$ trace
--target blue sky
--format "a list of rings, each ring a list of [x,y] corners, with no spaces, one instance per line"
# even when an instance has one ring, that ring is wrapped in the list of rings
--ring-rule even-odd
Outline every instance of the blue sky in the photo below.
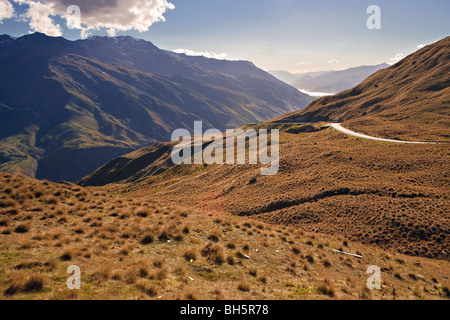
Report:
[[[151,41],[161,48],[169,50],[188,49],[197,52],[207,52],[217,54],[228,59],[243,59],[252,61],[261,68],[299,72],[340,69],[361,65],[368,65],[386,62],[395,62],[391,58],[404,56],[417,50],[418,45],[432,43],[449,35],[450,17],[450,0],[318,0],[314,1],[290,0],[169,0],[176,8],[168,8],[166,0],[153,0],[153,8],[157,2],[166,9],[164,13],[150,17],[156,21],[148,26],[148,31],[124,30],[137,25],[131,23],[129,17],[117,16],[118,25],[115,35],[130,35]],[[58,9],[67,3],[80,4],[82,23],[85,18],[88,25],[108,25],[105,12],[114,14],[114,3],[121,0],[92,0],[86,3],[110,3],[108,8],[87,8],[83,1],[52,0]],[[15,17],[4,19],[0,25],[0,33],[18,36],[37,30],[30,28],[29,18],[21,17],[28,9],[27,5],[17,3],[39,0],[14,0]],[[381,30],[369,30],[366,26],[366,22],[370,15],[366,13],[367,7],[374,4],[381,8]],[[52,16],[53,23],[61,26],[61,32],[64,37],[71,39],[80,39],[80,30],[67,30],[65,20],[58,16]],[[88,30],[90,35],[106,35],[106,28]],[[160,17],[165,17],[165,21],[156,22]]]

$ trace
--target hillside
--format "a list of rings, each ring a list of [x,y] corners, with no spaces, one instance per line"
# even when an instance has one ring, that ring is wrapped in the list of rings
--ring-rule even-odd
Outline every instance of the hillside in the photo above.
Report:
[[[354,88],[331,97],[324,97],[314,102],[304,110],[283,116],[275,120],[281,122],[313,122],[322,121],[343,122],[344,126],[355,131],[382,138],[422,141],[448,141],[450,133],[450,36],[438,42],[428,46],[407,57],[389,68],[379,71]]]
[[[449,299],[448,262],[407,256],[348,241],[342,237],[309,233],[303,230],[272,225],[216,211],[209,201],[198,207],[179,206],[174,203],[167,205],[144,192],[131,194],[115,193],[113,188],[83,188],[69,183],[57,184],[0,173],[0,294],[2,299],[62,299],[71,300],[116,299],[163,300],[186,299],[254,300],[355,299]],[[81,268],[81,290],[67,291],[67,268],[73,264]],[[369,275],[366,268],[371,265],[380,266],[382,286],[379,290],[370,290],[365,286]],[[335,250],[361,255],[360,258],[339,253]]]
[[[123,194],[146,194],[158,200],[190,207],[209,206],[220,212],[253,218],[262,221],[299,228],[309,231],[346,237],[353,241],[411,255],[448,260],[450,220],[447,187],[449,183],[449,156],[447,144],[425,144],[411,145],[372,141],[348,136],[322,124],[302,125],[292,123],[343,120],[346,127],[357,126],[357,131],[366,132],[365,128],[381,128],[384,138],[402,137],[407,140],[417,136],[417,140],[442,138],[449,129],[443,125],[448,122],[448,73],[448,51],[449,37],[414,54],[391,68],[380,71],[355,88],[334,97],[320,99],[305,109],[261,124],[243,127],[280,129],[280,172],[274,176],[260,176],[259,166],[204,165],[200,166],[173,166],[170,161],[171,144],[162,144],[113,160],[80,181],[83,186],[108,185]],[[375,106],[358,104],[366,99],[379,99]],[[389,136],[389,128],[395,128],[397,135]],[[418,133],[406,130],[419,127]],[[391,80],[399,83],[394,89]],[[407,71],[417,65],[413,73]],[[394,101],[399,103],[392,107]]]
[[[277,127],[282,129],[281,137],[280,172],[274,176],[260,176],[259,166],[216,165],[210,166],[173,166],[170,161],[171,146],[163,144],[113,160],[82,180],[80,184],[84,186],[96,186],[110,184],[120,193],[129,194],[141,193],[165,203],[191,207],[210,206],[221,213],[248,216],[258,220],[300,228],[309,231],[343,236],[354,241],[408,254],[443,259],[449,258],[441,253],[450,251],[450,218],[448,214],[448,195],[445,187],[448,183],[448,153],[445,145],[401,145],[368,141],[348,137],[330,128],[301,129],[291,125]]]
[[[220,129],[233,128],[251,122],[258,122],[305,107],[312,99],[245,61],[226,61],[187,56],[161,50],[149,42],[129,37],[94,37],[86,40],[70,41],[63,38],[53,38],[38,33],[15,39],[2,35],[0,46],[0,170],[13,173],[18,172],[55,181],[61,180],[76,181],[113,158],[159,141],[168,141],[172,131],[179,128],[191,128],[195,120],[203,120],[206,126]]]

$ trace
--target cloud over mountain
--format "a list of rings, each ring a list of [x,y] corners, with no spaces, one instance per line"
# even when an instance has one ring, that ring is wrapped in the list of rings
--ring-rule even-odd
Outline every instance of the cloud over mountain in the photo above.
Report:
[[[176,7],[166,0],[41,0],[10,0],[20,5],[28,6],[25,13],[20,17],[29,21],[30,28],[34,31],[41,32],[53,36],[58,36],[62,35],[62,30],[61,26],[55,22],[55,17],[59,16],[67,21],[71,18],[72,12],[67,10],[69,6],[78,6],[80,9],[81,35],[84,38],[88,36],[91,30],[97,30],[105,28],[110,36],[114,36],[116,32],[123,31],[136,30],[140,32],[144,32],[148,30],[152,24],[161,21],[165,21],[164,15],[168,10],[172,10]],[[12,8],[11,2],[3,0],[0,3],[0,21],[4,12],[10,12],[3,8]],[[7,15],[6,18],[11,17],[11,15]]]
[[[5,0],[0,0],[0,23],[2,23],[2,20],[12,18],[14,14],[14,9],[12,5],[9,1]]]
[[[173,51],[176,53],[189,55],[187,56],[203,56],[208,58],[212,58],[222,60],[226,58],[227,56],[227,54],[225,53],[221,53],[219,54],[211,52],[198,52],[188,49],[177,49]]]

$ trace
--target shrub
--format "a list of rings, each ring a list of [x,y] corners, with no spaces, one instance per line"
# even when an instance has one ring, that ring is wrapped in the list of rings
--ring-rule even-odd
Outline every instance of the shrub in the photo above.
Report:
[[[23,234],[28,232],[30,230],[30,226],[26,224],[21,224],[17,226],[14,230],[15,233]]]
[[[234,243],[228,243],[226,246],[228,249],[233,250],[237,247],[236,246]]]
[[[83,234],[84,233],[84,229],[82,228],[78,228],[73,231],[77,234]]]
[[[197,255],[198,257],[197,251],[194,249],[189,249],[184,252],[183,256],[186,260],[186,261],[190,262],[191,260],[193,261],[197,260]]]
[[[6,227],[10,225],[11,221],[11,219],[7,218],[4,218],[0,219],[0,227]]]
[[[151,213],[151,211],[149,209],[145,208],[139,208],[136,213],[137,215],[138,216],[144,218],[148,217]]]
[[[220,238],[220,232],[217,230],[215,230],[211,232],[208,236],[208,240],[215,242],[218,242]]]
[[[60,260],[65,261],[71,261],[72,259],[73,254],[71,252],[67,251],[65,252],[60,256]]]
[[[6,208],[15,207],[19,204],[15,201],[13,200],[9,200],[9,199],[7,200],[0,200],[0,208]]]
[[[177,242],[182,242],[184,238],[183,237],[182,235],[178,234],[174,236],[174,240]]]
[[[238,290],[244,292],[249,292],[250,290],[250,285],[244,282],[242,282],[238,284]]]
[[[5,296],[12,296],[20,292],[21,291],[21,287],[20,286],[16,284],[13,284],[5,290],[4,293]]]
[[[213,262],[218,265],[219,265],[223,264],[225,260],[223,247],[210,243],[204,247],[201,251],[202,256],[207,258],[208,260]]]
[[[33,274],[30,278],[25,284],[23,290],[26,293],[35,293],[40,292],[43,290],[44,284],[44,279],[42,275],[38,274]]]
[[[297,255],[301,253],[301,251],[299,247],[295,246],[292,248],[292,252]]]
[[[253,277],[257,277],[257,269],[255,268],[253,268],[249,270],[249,275]]]
[[[317,289],[318,292],[324,295],[326,295],[332,298],[335,296],[335,289],[330,286],[326,284],[322,284],[324,285],[320,285]]]
[[[313,256],[310,254],[309,254],[305,257],[308,262],[312,264],[313,262],[314,264],[314,260],[315,261]]]
[[[168,232],[166,231],[162,231],[158,237],[158,240],[162,242],[170,240],[170,237]]]
[[[140,243],[143,245],[148,245],[154,242],[154,240],[153,235],[149,234],[146,235],[141,239]]]
[[[443,286],[442,291],[446,298],[450,298],[450,290],[448,286],[445,287],[444,288]]]
[[[185,226],[182,231],[184,234],[189,234],[190,232],[190,230],[188,226]]]
[[[186,300],[190,300],[193,301],[197,300],[197,299],[194,293],[190,292],[191,293],[187,293],[186,296]]]
[[[413,280],[416,281],[417,280],[417,276],[414,274],[410,273],[408,276]]]
[[[141,290],[143,292],[151,297],[153,297],[157,296],[158,292],[158,290],[156,286],[152,284],[145,280],[141,280],[137,285],[137,288]]]

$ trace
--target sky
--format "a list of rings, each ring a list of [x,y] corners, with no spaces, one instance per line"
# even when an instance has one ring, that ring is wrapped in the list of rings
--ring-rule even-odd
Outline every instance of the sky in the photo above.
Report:
[[[386,62],[391,64],[423,47],[450,35],[450,1],[446,0],[241,0],[24,0],[0,0],[0,33],[17,37],[35,32],[41,32],[51,36],[62,36],[71,40],[97,35],[119,36],[128,35],[148,40],[163,49],[230,60],[249,60],[264,70],[283,70],[295,73],[331,70],[339,70],[362,65],[373,65]],[[366,22],[375,13],[366,11],[371,4],[380,7],[380,29],[369,29]]]

